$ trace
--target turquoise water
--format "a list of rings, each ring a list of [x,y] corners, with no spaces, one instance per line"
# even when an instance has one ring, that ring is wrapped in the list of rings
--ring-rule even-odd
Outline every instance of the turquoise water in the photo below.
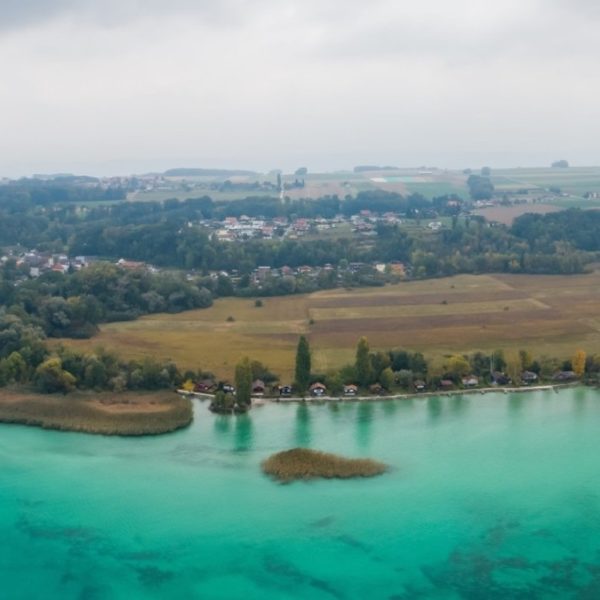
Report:
[[[375,599],[464,598],[473,599],[600,598],[600,392],[589,389],[573,390],[512,395],[499,394],[321,406],[273,405],[255,408],[249,416],[234,418],[213,416],[203,404],[197,403],[194,424],[185,431],[157,438],[123,439],[54,432],[18,426],[0,426],[0,598],[245,598]],[[391,473],[371,480],[300,482],[279,486],[262,475],[258,464],[272,452],[299,445],[380,459],[392,466]]]

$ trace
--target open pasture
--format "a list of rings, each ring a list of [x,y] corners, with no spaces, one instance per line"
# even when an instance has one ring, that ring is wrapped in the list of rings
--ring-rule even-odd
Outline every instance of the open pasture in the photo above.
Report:
[[[573,197],[563,197],[555,199],[558,206],[564,207],[573,206],[590,207],[597,206],[598,202],[583,199],[583,195],[587,192],[592,193],[600,192],[600,167],[571,167],[566,169],[556,168],[538,168],[494,170],[492,174],[492,181],[498,189],[507,191],[522,188],[537,189],[541,192],[552,187],[560,188],[562,192],[568,194]]]
[[[406,283],[381,288],[339,289],[306,295],[263,299],[264,307],[256,307],[252,299],[229,298],[216,301],[214,307],[172,315],[162,314],[147,316],[136,321],[103,325],[100,334],[90,340],[60,340],[64,344],[90,350],[99,345],[118,352],[127,359],[148,356],[173,359],[183,368],[202,368],[230,378],[236,362],[245,355],[264,362],[286,382],[292,378],[296,342],[300,333],[308,336],[313,352],[314,372],[321,372],[352,361],[357,339],[364,334],[374,349],[403,348],[424,353],[438,363],[449,353],[481,350],[526,348],[536,355],[545,354],[568,358],[579,348],[595,353],[600,352],[600,272],[571,276],[481,275],[457,277]]]

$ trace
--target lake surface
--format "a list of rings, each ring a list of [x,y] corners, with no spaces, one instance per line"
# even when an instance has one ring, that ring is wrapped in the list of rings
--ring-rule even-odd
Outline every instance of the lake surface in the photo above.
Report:
[[[55,432],[10,425],[0,425],[0,598],[124,598],[245,598],[375,599],[466,598],[471,599],[600,598],[600,392],[582,388],[553,393],[471,395],[358,404],[352,403],[312,406],[291,404],[256,407],[248,417],[218,417],[208,412],[206,404],[195,404],[195,422],[189,429],[163,437],[124,439]],[[299,445],[382,460],[393,468],[388,474],[368,480],[298,482],[288,485],[276,484],[261,474],[260,461],[273,452]]]

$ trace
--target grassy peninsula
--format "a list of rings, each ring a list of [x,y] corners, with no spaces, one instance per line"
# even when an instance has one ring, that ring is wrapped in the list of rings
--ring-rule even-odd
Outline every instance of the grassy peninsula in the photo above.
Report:
[[[272,455],[262,463],[262,469],[268,475],[281,482],[289,482],[301,479],[325,478],[329,479],[334,478],[343,479],[361,477],[371,477],[382,474],[387,470],[387,465],[371,459],[350,459],[333,454],[302,448],[289,449]]]
[[[138,436],[167,433],[184,427],[190,424],[193,416],[191,403],[189,399],[163,392],[153,393],[72,393],[64,395],[44,395],[3,389],[0,393],[0,422],[29,425],[50,429],[108,435]]]

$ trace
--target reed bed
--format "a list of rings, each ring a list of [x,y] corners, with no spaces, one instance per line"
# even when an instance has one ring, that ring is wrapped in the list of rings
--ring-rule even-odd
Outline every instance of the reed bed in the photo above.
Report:
[[[323,478],[330,479],[334,478],[343,479],[362,477],[373,477],[384,473],[387,469],[387,465],[371,459],[352,459],[324,452],[303,448],[295,448],[273,454],[262,463],[262,470],[268,475],[281,482],[287,483],[296,480],[306,480],[316,478]]]
[[[185,427],[191,423],[193,416],[191,400],[167,392],[159,393],[88,394],[48,395],[2,391],[0,395],[0,422],[28,425],[50,429],[108,435],[137,436],[167,433]]]

